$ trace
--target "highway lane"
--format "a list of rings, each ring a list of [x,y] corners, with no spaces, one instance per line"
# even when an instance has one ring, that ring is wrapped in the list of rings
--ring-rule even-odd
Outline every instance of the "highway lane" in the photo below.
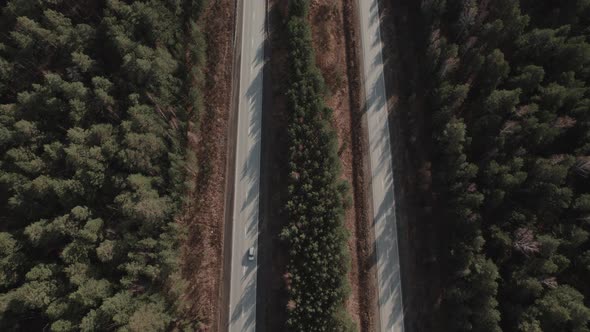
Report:
[[[241,26],[237,30],[241,35],[238,103],[234,193],[230,274],[228,331],[233,332],[254,332],[256,328],[256,302],[257,250],[259,207],[260,165],[263,75],[266,4],[266,0],[242,0],[238,5],[238,15],[242,15]],[[252,247],[256,249],[253,262],[248,259],[248,250]]]
[[[387,99],[383,69],[382,48],[380,32],[380,19],[378,5],[378,0],[358,0],[361,29],[361,50],[367,114],[371,176],[371,185],[373,216],[376,244],[376,253],[379,305],[379,331],[396,332],[404,332],[404,314],[403,310],[399,255],[395,209],[394,184],[390,136],[388,121]]]

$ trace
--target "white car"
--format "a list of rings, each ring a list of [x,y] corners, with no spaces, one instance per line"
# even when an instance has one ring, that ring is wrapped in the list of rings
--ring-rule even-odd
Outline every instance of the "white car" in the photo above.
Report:
[[[248,259],[249,261],[253,261],[255,257],[255,252],[254,247],[250,247],[248,251]]]

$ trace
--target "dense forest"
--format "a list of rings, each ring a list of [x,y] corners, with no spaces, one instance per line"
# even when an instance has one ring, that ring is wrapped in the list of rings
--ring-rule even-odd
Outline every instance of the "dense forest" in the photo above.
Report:
[[[289,57],[289,88],[286,94],[289,120],[287,131],[288,138],[289,182],[286,210],[289,222],[280,235],[288,246],[287,287],[289,298],[287,309],[287,327],[293,331],[355,331],[356,327],[346,311],[345,302],[350,291],[347,279],[347,273],[350,263],[347,245],[347,232],[344,226],[343,216],[346,203],[349,199],[347,183],[340,180],[340,163],[337,152],[338,144],[332,121],[332,110],[325,106],[323,98],[326,91],[322,77],[316,66],[308,17],[309,4],[307,0],[297,0],[290,3],[287,30]]]
[[[444,237],[442,248],[445,290],[441,306],[447,325],[443,331],[519,331],[523,332],[590,331],[590,1],[480,0],[422,0],[421,7],[425,60],[424,81],[428,82],[426,100],[430,114],[433,146],[433,185],[437,200],[435,208]]]
[[[128,1],[11,0],[2,2],[0,24],[0,331],[163,331],[175,323],[175,293],[179,288],[170,281],[176,269],[178,228],[173,220],[181,205],[185,179],[186,132],[190,122],[197,119],[200,97],[196,87],[204,54],[202,39],[194,22],[201,11],[201,0],[185,1],[168,0]]]
[[[176,222],[186,187],[187,132],[199,118],[201,98],[198,88],[206,50],[196,22],[204,0],[81,0],[11,0],[0,2],[0,331],[165,331],[173,328],[195,330],[178,319],[177,296],[184,284],[177,275],[178,239],[183,231]],[[431,136],[432,180],[438,221],[443,285],[442,303],[443,331],[590,332],[590,1],[476,0],[423,0],[418,2],[421,31],[416,31],[416,38],[423,42],[422,78]],[[287,280],[287,327],[294,331],[353,331],[357,329],[347,313],[349,255],[343,217],[348,201],[348,185],[340,179],[340,166],[331,110],[324,105],[325,84],[316,66],[308,19],[309,0],[291,0],[287,25],[288,61],[288,191],[285,209],[289,222],[280,235],[288,250]]]

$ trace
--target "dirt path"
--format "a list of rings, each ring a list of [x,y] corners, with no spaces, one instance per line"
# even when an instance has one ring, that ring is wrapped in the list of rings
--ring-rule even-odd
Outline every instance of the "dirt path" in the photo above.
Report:
[[[206,38],[207,52],[207,62],[204,69],[205,82],[201,89],[204,103],[200,116],[198,128],[191,130],[189,143],[196,165],[188,165],[194,172],[190,180],[192,189],[186,203],[185,213],[180,222],[185,224],[187,233],[181,244],[181,276],[186,281],[185,290],[181,297],[182,311],[187,320],[200,323],[194,327],[199,331],[218,331],[217,323],[219,300],[219,290],[222,272],[222,257],[227,150],[228,146],[228,130],[230,107],[232,56],[232,47],[234,23],[234,1],[230,0],[210,1],[199,24]]]
[[[376,285],[374,261],[372,246],[373,240],[368,217],[365,174],[366,163],[363,157],[366,155],[367,137],[362,128],[363,119],[360,100],[358,43],[355,0],[312,0],[310,8],[310,19],[317,64],[325,79],[328,92],[326,100],[327,106],[333,109],[334,123],[339,141],[339,155],[343,169],[342,178],[352,185],[352,203],[345,216],[345,222],[350,234],[348,244],[351,255],[351,268],[348,276],[352,291],[346,308],[362,331],[374,331],[376,314]]]

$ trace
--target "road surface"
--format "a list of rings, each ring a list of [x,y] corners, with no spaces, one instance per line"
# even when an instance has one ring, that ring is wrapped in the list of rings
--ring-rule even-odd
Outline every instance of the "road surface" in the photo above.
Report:
[[[256,300],[257,252],[259,206],[260,166],[262,98],[266,4],[265,0],[243,0],[238,3],[238,15],[242,15],[241,19],[242,25],[237,30],[241,35],[239,79],[235,173],[230,276],[228,331],[233,332],[254,332],[256,328]],[[248,260],[248,251],[251,247],[255,248],[254,261]]]
[[[382,47],[380,32],[380,19],[378,5],[378,0],[358,0],[360,16],[363,77],[365,92],[367,119],[368,127],[373,216],[376,244],[376,254],[379,306],[379,331],[400,332],[404,331],[404,319],[396,219],[395,210],[394,185],[390,136],[388,121],[388,109],[383,70]]]

